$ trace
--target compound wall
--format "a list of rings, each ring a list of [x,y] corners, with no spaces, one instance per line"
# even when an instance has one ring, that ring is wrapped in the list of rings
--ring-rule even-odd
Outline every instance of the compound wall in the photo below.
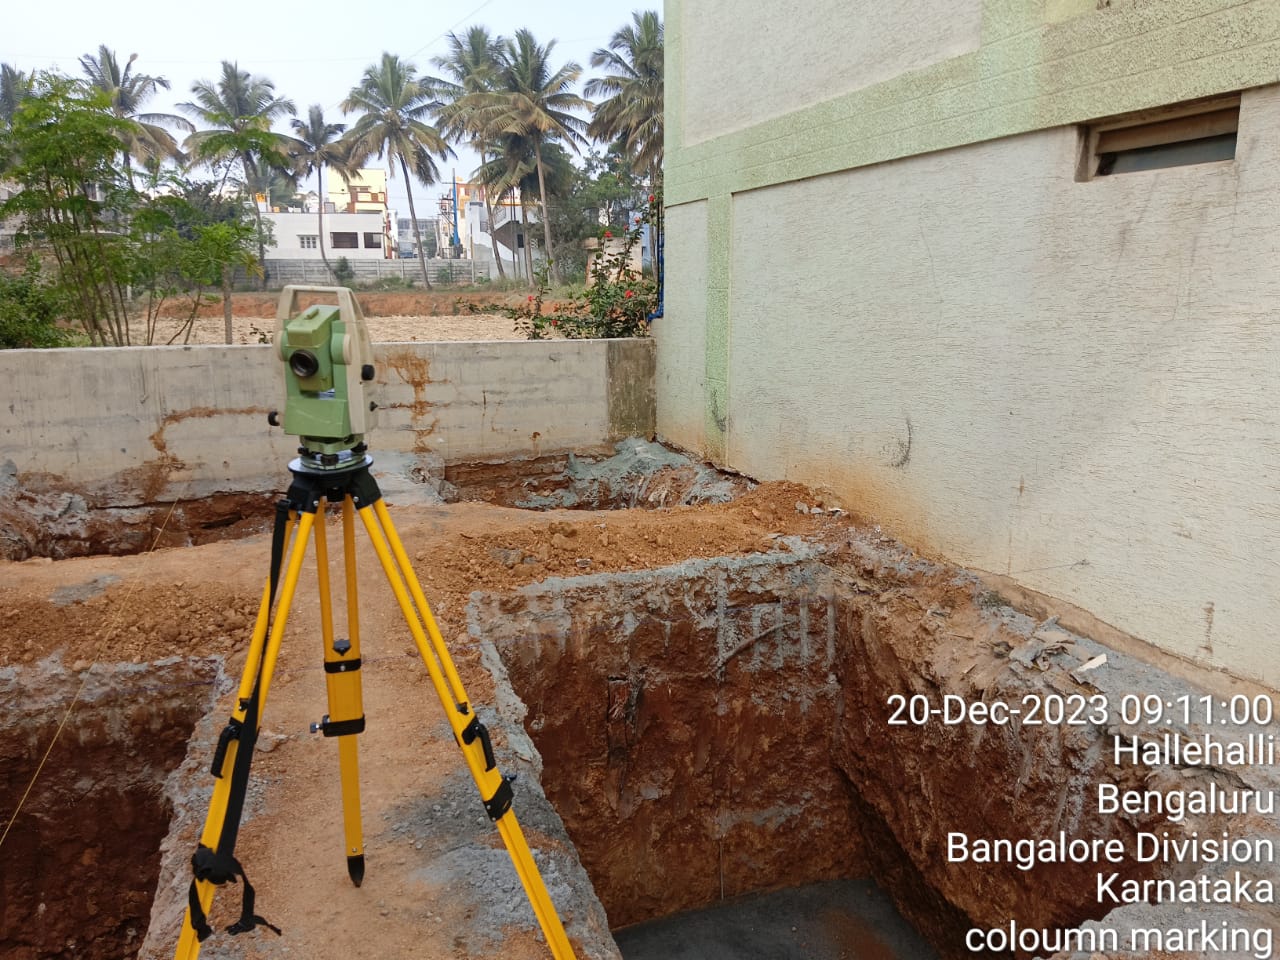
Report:
[[[281,361],[269,345],[0,351],[0,376],[9,398],[0,410],[0,466],[17,484],[72,485],[95,501],[118,506],[206,496],[217,492],[277,489],[298,441],[266,423],[268,412],[284,403]],[[653,433],[653,343],[646,340],[607,341],[397,343],[376,345],[378,425],[369,438],[372,454],[419,454],[448,462],[510,458],[598,446],[623,437]]]

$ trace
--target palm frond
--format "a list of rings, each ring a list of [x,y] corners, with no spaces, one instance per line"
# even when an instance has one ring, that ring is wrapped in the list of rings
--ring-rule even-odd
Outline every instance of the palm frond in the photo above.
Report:
[[[603,98],[596,105],[586,133],[598,141],[608,143],[619,142],[635,167],[649,170],[653,177],[660,170],[663,158],[663,25],[657,11],[635,11],[632,16],[632,23],[618,30],[611,39],[608,48],[598,49],[591,56],[591,65],[606,72],[589,80],[583,88],[587,96]]]

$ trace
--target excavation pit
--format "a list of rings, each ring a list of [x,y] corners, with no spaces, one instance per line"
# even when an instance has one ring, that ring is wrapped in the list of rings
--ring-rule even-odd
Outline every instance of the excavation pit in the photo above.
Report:
[[[947,863],[947,833],[1006,838],[1070,836],[1119,841],[1132,850],[1137,831],[1167,828],[1156,816],[1100,816],[1092,792],[1100,780],[1138,786],[1149,771],[1113,765],[1107,727],[894,726],[888,723],[890,695],[1006,699],[1084,689],[1067,675],[1098,650],[1082,638],[1029,667],[1009,658],[1009,649],[1043,648],[1029,619],[985,600],[974,579],[893,553],[874,559],[865,545],[830,557],[792,542],[787,553],[691,561],[661,570],[544,581],[505,595],[475,595],[469,615],[471,633],[486,642],[519,701],[508,706],[542,755],[544,789],[564,821],[621,944],[642,942],[646,923],[684,913],[686,940],[705,924],[695,911],[779,891],[800,898],[816,884],[879,884],[901,915],[884,918],[885,940],[902,935],[903,916],[942,958],[976,955],[964,947],[967,930],[998,927],[1016,916],[1019,925],[1055,931],[1045,943],[1109,912],[1094,895],[1097,863],[1053,863],[1024,870],[1012,864]],[[823,924],[863,930],[867,921],[847,894],[844,915],[830,903],[822,905]],[[1117,865],[1123,879],[1147,880],[1172,870],[1167,863]],[[718,956],[744,959],[758,954],[731,949],[736,938],[751,938],[727,919]],[[742,923],[759,924],[770,900],[738,912]],[[977,956],[1030,958],[1034,953],[987,950]],[[910,948],[870,956],[921,956]]]
[[[871,881],[832,881],[736,898],[706,908],[631,926],[614,935],[624,960],[937,960],[937,955],[920,934],[904,920],[888,896]]]
[[[471,506],[395,513],[505,769],[519,772],[515,812],[557,866],[546,871],[572,936],[591,941],[579,957],[614,958],[611,926],[627,960],[648,960],[643,942],[672,935],[718,960],[711,945],[751,941],[766,915],[784,917],[770,936],[817,960],[821,931],[835,957],[863,942],[865,957],[940,957],[975,956],[958,945],[966,930],[1008,923],[1063,929],[1107,919],[1092,893],[1096,865],[1035,867],[946,863],[946,832],[1013,839],[1057,835],[1132,841],[1136,831],[1168,829],[1158,817],[1098,817],[1092,789],[1104,778],[1128,788],[1159,782],[1160,770],[1111,767],[1109,729],[891,727],[888,695],[1016,700],[1025,695],[1079,692],[1071,673],[1103,651],[1099,645],[1016,614],[963,571],[922,562],[896,545],[832,518],[792,509],[812,492],[764,485],[723,508],[554,517]],[[315,816],[316,787],[333,788],[331,759],[301,731],[324,708],[313,647],[315,607],[299,604],[288,642],[268,721],[276,748],[254,771],[264,779],[263,810],[244,835],[266,914],[288,930],[274,949],[335,957],[334,936],[376,940],[386,956],[399,956],[397,930],[448,951],[435,925],[444,914],[469,956],[537,957],[539,945],[494,939],[504,923],[531,925],[513,873],[495,888],[487,877],[506,865],[443,727],[424,754],[405,709],[424,695],[401,648],[398,615],[373,588],[368,592],[369,802],[370,878],[402,884],[391,894],[349,887],[331,826],[296,831],[297,818]],[[81,639],[67,663],[105,635],[112,658],[142,661],[176,649],[232,655],[251,624],[266,554],[265,543],[215,545],[145,558],[16,565],[5,612],[17,629],[4,676],[25,696],[55,640]],[[169,955],[184,904],[190,852],[207,797],[209,756],[227,712],[226,694],[196,725],[181,774],[168,780],[174,813],[151,917],[153,958]],[[20,958],[131,955],[146,925],[146,894],[139,904],[140,924],[111,915],[86,943],[105,901],[57,892],[45,900],[0,903],[6,936],[27,935],[43,901],[63,926],[38,944],[12,939],[0,948]],[[1114,699],[1137,688],[1199,693],[1112,651],[1089,681]],[[307,922],[314,898],[289,899],[298,863],[320,872],[327,910],[347,918],[341,925]],[[136,761],[83,754],[105,785]],[[120,876],[125,854],[88,854],[90,874]],[[582,924],[593,886],[610,913],[589,929]],[[158,754],[144,792],[153,797],[175,757]],[[545,540],[562,542],[537,564],[511,558]],[[255,938],[220,944],[226,956],[253,955]],[[4,757],[29,757],[36,748],[10,737]],[[77,858],[87,845],[78,822],[65,829]],[[162,823],[170,814],[162,800],[136,817]],[[883,891],[885,913],[864,914],[872,888]],[[1189,821],[1179,829],[1208,835],[1222,824]],[[153,854],[161,830],[132,830]],[[50,759],[75,775],[76,752]],[[210,703],[198,679],[199,702],[183,725]],[[47,721],[35,736],[42,751],[51,736]],[[224,891],[221,910],[235,913],[235,895]],[[48,713],[23,701],[11,713]],[[708,559],[684,560],[696,542]]]
[[[433,454],[376,452],[373,471],[390,503],[480,502],[535,511],[570,510],[666,509],[678,506],[729,502],[753,486],[745,478],[720,472],[659,444],[633,438],[616,443],[612,451],[569,453],[491,461],[471,461],[448,464]],[[270,529],[276,505],[290,479],[282,468],[276,489],[220,492],[182,499],[147,498],[143,489],[129,485],[87,490],[48,475],[22,475],[5,468],[0,474],[0,558],[17,561],[38,557],[57,559],[104,555],[131,555],[165,547],[195,546],[256,535]]]
[[[168,830],[172,809],[165,795],[165,779],[182,761],[194,724],[210,707],[219,670],[217,661],[172,659],[152,664],[65,668],[55,656],[30,666],[0,667],[0,712],[8,719],[0,746],[0,826],[13,822],[4,843],[4,869],[0,871],[0,954],[11,960],[111,960],[136,954],[147,929],[160,863],[160,844]]]
[[[449,502],[478,501],[529,510],[571,509],[576,510],[660,509],[697,504],[730,502],[752,486],[745,478],[720,472],[659,444],[633,438],[616,443],[612,455],[562,454],[496,462],[455,463],[444,467],[442,495]]]
[[[0,507],[0,557],[12,561],[41,557],[57,559],[102,555],[127,556],[163,547],[192,546],[250,536],[270,528],[278,493],[221,493],[198,499],[139,503],[126,498],[114,501],[104,495],[69,489],[62,484],[26,482],[20,490],[12,484]],[[0,494],[5,494],[5,485],[0,482]]]

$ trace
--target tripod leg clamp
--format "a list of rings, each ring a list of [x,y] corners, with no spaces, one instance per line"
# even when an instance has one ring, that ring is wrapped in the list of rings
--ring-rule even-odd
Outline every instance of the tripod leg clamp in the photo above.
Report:
[[[515,776],[502,776],[501,784],[490,799],[483,801],[486,812],[492,821],[496,822],[511,809],[514,794],[512,786]]]
[[[222,770],[230,743],[234,740],[239,741],[242,728],[241,722],[232,717],[220,734],[211,765],[211,773],[216,778],[222,778]]]
[[[496,761],[489,733],[486,726],[480,721],[478,716],[473,714],[471,722],[462,730],[461,739],[463,744],[468,745],[474,743],[476,739],[480,739],[485,760],[485,771],[493,770],[496,766]]]
[[[203,943],[213,932],[200,902],[197,882],[208,882],[217,886],[242,881],[243,891],[241,915],[237,921],[226,928],[228,933],[234,935],[252,930],[258,926],[263,926],[281,936],[281,929],[255,913],[256,894],[238,860],[232,855],[223,855],[200,843],[192,858],[193,880],[189,887],[188,896],[189,918],[198,942]]]
[[[326,714],[319,723],[312,723],[311,728],[312,732],[319,732],[326,737],[338,737],[359,734],[364,732],[366,724],[365,716],[361,716],[357,718],[340,721],[331,721]]]

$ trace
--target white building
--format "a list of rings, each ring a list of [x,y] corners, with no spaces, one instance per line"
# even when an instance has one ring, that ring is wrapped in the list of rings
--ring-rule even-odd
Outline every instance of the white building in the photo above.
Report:
[[[366,213],[326,213],[323,218],[325,237],[325,250],[331,262],[344,256],[349,260],[379,260],[388,258],[390,249],[386,214],[370,212]],[[270,254],[272,259],[320,260],[319,235],[319,219],[316,213],[267,213],[262,216],[273,225],[275,245]]]
[[[22,225],[22,221],[16,217],[0,220],[0,256],[14,253],[16,236]],[[0,181],[0,204],[19,193],[16,184]]]
[[[417,258],[417,253],[413,225],[413,221],[410,217],[397,216],[395,220],[399,256],[403,258]],[[436,235],[437,223],[437,218],[418,218],[418,228],[424,246],[429,253],[431,249],[429,242],[430,238]]]

